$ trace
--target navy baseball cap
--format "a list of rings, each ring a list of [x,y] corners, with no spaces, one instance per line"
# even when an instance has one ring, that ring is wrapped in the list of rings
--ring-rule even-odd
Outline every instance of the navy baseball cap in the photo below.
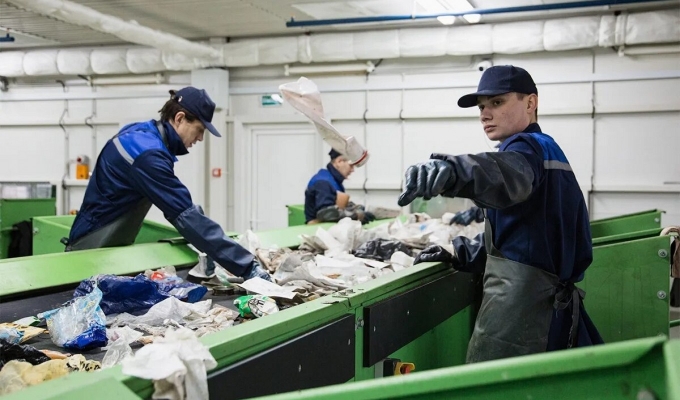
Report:
[[[493,96],[513,92],[525,94],[538,94],[536,86],[530,74],[522,68],[510,65],[504,65],[500,66],[494,66],[484,71],[479,83],[477,92],[462,96],[458,101],[458,106],[462,108],[467,108],[476,106],[478,96]]]
[[[211,122],[216,105],[210,98],[205,90],[189,86],[179,90],[180,91],[170,91],[171,94],[175,96],[176,101],[185,109],[193,115],[197,117],[212,134],[217,137],[221,137],[221,135],[213,125]]]

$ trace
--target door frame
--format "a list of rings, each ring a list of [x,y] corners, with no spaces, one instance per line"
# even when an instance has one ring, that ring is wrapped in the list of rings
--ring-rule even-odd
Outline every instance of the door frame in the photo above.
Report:
[[[301,127],[307,128],[311,132],[316,133],[314,126],[310,124],[308,119],[301,115],[283,116],[268,116],[264,118],[260,116],[242,117],[234,118],[229,121],[232,125],[234,152],[233,173],[229,175],[233,176],[233,196],[227,196],[233,200],[233,206],[228,208],[234,213],[229,217],[233,224],[233,231],[244,232],[248,229],[252,230],[257,219],[256,211],[256,189],[257,185],[255,181],[257,162],[255,155],[257,134],[252,131],[271,129],[281,129]],[[315,138],[315,163],[320,164],[321,160],[322,138],[317,134]]]

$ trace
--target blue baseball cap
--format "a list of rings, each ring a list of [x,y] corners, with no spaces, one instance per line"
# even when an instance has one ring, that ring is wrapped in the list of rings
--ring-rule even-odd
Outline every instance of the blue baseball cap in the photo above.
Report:
[[[211,122],[216,105],[210,98],[205,90],[189,86],[181,89],[178,91],[170,91],[171,94],[175,96],[176,101],[185,109],[193,115],[197,117],[212,134],[217,137],[221,137],[221,135],[213,125]]]
[[[458,101],[458,106],[462,108],[467,108],[476,106],[478,96],[493,96],[513,92],[525,94],[538,94],[536,86],[530,74],[522,68],[510,65],[504,65],[500,66],[494,66],[484,71],[479,83],[477,92],[462,96]]]

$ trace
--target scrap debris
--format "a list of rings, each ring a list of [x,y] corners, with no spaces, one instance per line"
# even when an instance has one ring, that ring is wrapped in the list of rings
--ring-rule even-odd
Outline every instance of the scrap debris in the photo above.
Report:
[[[302,244],[296,249],[262,247],[256,234],[248,231],[239,242],[255,255],[265,269],[271,273],[274,283],[258,278],[242,281],[217,264],[212,278],[199,285],[183,281],[172,266],[146,272],[135,277],[119,277],[111,275],[99,275],[83,281],[74,294],[74,298],[59,308],[13,322],[0,324],[0,345],[3,349],[0,364],[0,395],[77,371],[90,371],[122,364],[126,373],[155,380],[156,392],[175,398],[208,398],[205,374],[216,362],[197,338],[222,330],[254,318],[261,318],[297,304],[304,303],[413,266],[414,257],[419,251],[432,244],[448,245],[455,236],[473,237],[484,230],[475,213],[461,215],[446,214],[440,219],[433,219],[425,214],[411,214],[405,221],[398,219],[371,229],[364,229],[360,222],[346,218],[328,229],[318,228],[314,235],[301,235]],[[106,351],[102,362],[87,360],[83,355],[36,349],[25,343],[48,331],[35,325],[40,324],[45,319],[47,323],[50,336],[55,344],[77,352],[97,348]],[[201,300],[208,292],[215,296],[243,294],[232,301],[234,309],[213,303],[213,299]],[[167,360],[168,366],[161,375],[149,371]],[[181,372],[195,367],[197,374]],[[180,344],[188,348],[181,351],[177,349]]]

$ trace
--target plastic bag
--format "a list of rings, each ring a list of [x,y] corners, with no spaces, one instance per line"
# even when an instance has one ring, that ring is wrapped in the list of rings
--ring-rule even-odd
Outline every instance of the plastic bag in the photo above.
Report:
[[[172,297],[170,297],[151,307],[145,314],[138,316],[134,316],[127,313],[123,313],[109,319],[109,324],[113,326],[132,325],[133,327],[142,324],[153,326],[162,326],[166,320],[173,320],[179,322],[184,322],[184,319],[193,313],[199,314],[203,314],[207,313],[211,306],[212,300],[207,300],[191,304],[186,303]]]
[[[276,301],[266,296],[258,295],[245,295],[247,296],[242,296],[233,301],[238,308],[239,312],[242,317],[256,317],[258,318],[263,316],[272,314],[279,311]]]
[[[24,334],[20,331],[15,328],[0,328],[0,339],[1,339],[13,344],[18,344],[22,341]]]
[[[157,282],[160,292],[167,297],[171,296],[189,303],[194,303],[202,299],[207,292],[207,287],[182,280],[178,277],[174,278],[169,278]]]
[[[74,297],[81,296],[91,292],[95,285],[102,291],[103,297],[100,305],[105,315],[125,312],[130,313],[137,313],[145,311],[154,305],[171,296],[192,303],[201,299],[207,291],[206,287],[181,280],[181,278],[172,276],[156,281],[151,280],[142,273],[133,278],[124,276],[106,275],[99,275],[87,280],[82,281],[74,293]]]
[[[262,247],[259,239],[257,235],[251,230],[247,230],[246,233],[239,238],[238,243],[240,245],[254,255],[256,255],[256,251]]]
[[[28,345],[22,345],[11,343],[0,338],[0,370],[8,362],[14,360],[23,360],[33,365],[37,365],[50,360],[50,358],[43,353],[32,346]]]
[[[14,343],[23,343],[36,337],[45,332],[45,329],[33,326],[26,326],[15,323],[0,323],[0,338],[7,340]]]
[[[398,251],[393,254],[390,259],[390,263],[392,268],[395,272],[413,266],[415,258],[408,255],[402,252]]]
[[[107,336],[109,340],[108,349],[101,362],[102,368],[108,368],[120,363],[124,358],[135,355],[130,345],[130,344],[136,341],[144,335],[126,326],[124,327],[111,329],[107,330]]]
[[[144,275],[148,277],[151,280],[156,281],[166,279],[166,278],[177,277],[176,270],[174,266],[166,266],[160,268],[156,270],[145,270]]]
[[[122,370],[123,374],[134,376],[145,379],[150,379],[154,381],[154,393],[151,398],[177,400],[181,399],[202,400],[209,400],[207,377],[207,371],[216,367],[217,363],[206,346],[199,341],[191,330],[182,327],[176,331],[170,328],[164,338],[159,338],[149,345],[142,348],[131,358],[126,358],[122,363]]]
[[[348,218],[344,218],[328,229],[328,233],[340,243],[342,251],[349,252],[363,244],[369,240],[369,233],[362,228],[362,223],[358,221]]]
[[[102,298],[102,291],[97,288],[85,296],[75,298],[62,307],[39,314],[40,319],[45,317],[52,342],[61,347],[82,351],[105,346],[107,342],[104,313],[99,305]]]
[[[393,254],[399,251],[404,253],[409,256],[413,254],[410,249],[403,243],[397,240],[374,239],[365,243],[355,250],[353,253],[356,257],[371,259],[381,261],[389,261]]]
[[[280,92],[286,102],[309,118],[313,122],[322,138],[334,149],[348,158],[354,167],[359,167],[365,164],[369,157],[368,153],[358,142],[353,136],[345,137],[338,132],[325,118],[322,104],[321,95],[316,84],[307,78],[302,77],[297,81],[284,84],[279,86]]]

